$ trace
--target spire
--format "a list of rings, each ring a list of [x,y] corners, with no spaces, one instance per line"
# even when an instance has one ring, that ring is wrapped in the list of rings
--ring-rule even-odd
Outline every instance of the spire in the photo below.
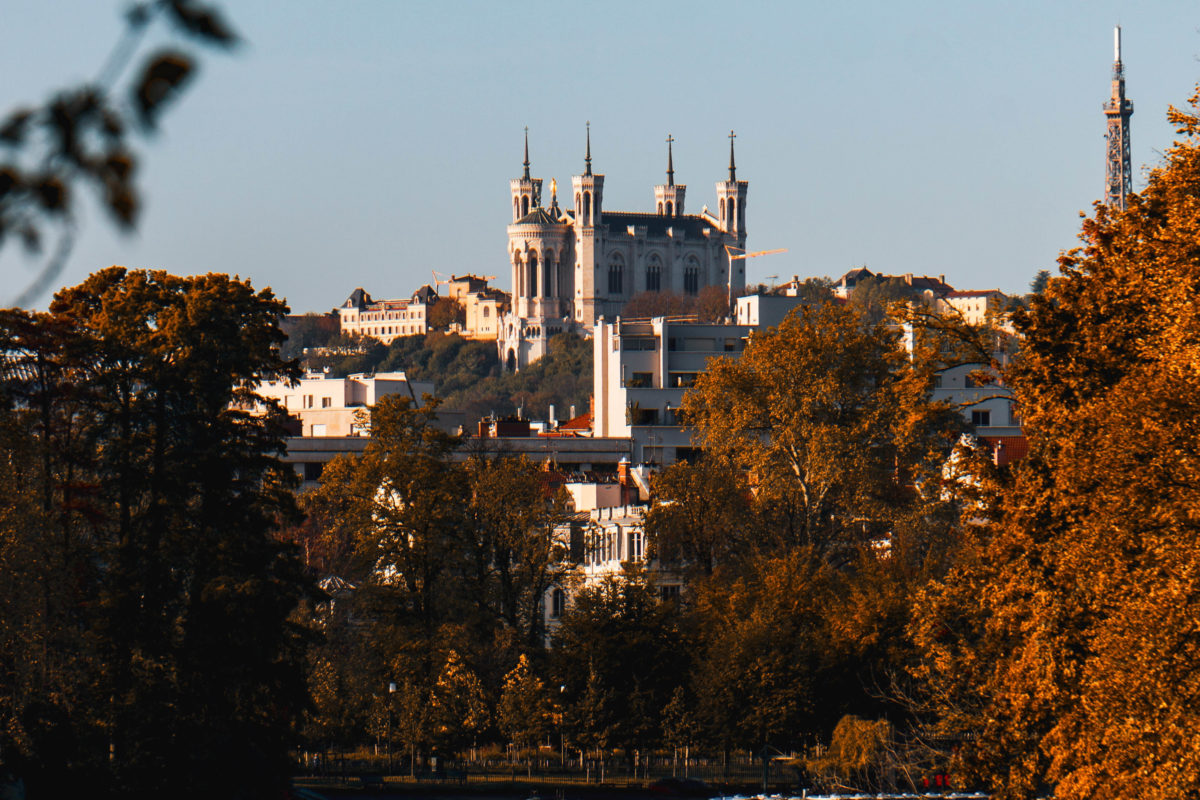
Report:
[[[587,139],[585,159],[585,170],[584,175],[591,176],[592,172],[590,146],[590,121],[587,121],[586,125],[587,131],[586,135]]]
[[[1111,207],[1121,209],[1126,208],[1126,197],[1132,190],[1132,174],[1129,121],[1133,111],[1133,104],[1126,98],[1124,69],[1121,57],[1121,30],[1118,25],[1114,31],[1114,59],[1110,99],[1104,108],[1107,130],[1105,193],[1104,202]]]
[[[672,145],[674,140],[672,135],[668,134],[666,141],[668,144],[668,167],[667,172],[668,182],[668,186],[674,186],[674,177],[673,160]]]
[[[732,129],[729,135],[730,143],[729,181],[736,181],[736,168],[734,154],[734,140],[737,136]]]
[[[525,133],[524,154],[524,163],[523,161],[524,169],[523,177],[526,181],[530,179],[530,165],[528,143],[528,126],[524,128]]]

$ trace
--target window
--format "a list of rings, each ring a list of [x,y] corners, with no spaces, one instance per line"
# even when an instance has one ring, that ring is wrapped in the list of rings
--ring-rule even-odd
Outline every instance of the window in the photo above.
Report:
[[[561,588],[556,587],[551,591],[550,618],[557,619],[561,618],[565,610],[565,594]]]
[[[321,397],[321,408],[330,408],[332,405],[332,397]]]
[[[657,255],[652,255],[646,269],[646,291],[662,291],[662,264]]]
[[[311,436],[316,437],[321,437],[326,436],[326,424],[313,424],[311,428]]]
[[[689,388],[694,387],[698,373],[692,372],[673,372],[669,374],[669,388]]]
[[[303,395],[303,403],[302,407],[307,409],[313,407],[313,395]]]
[[[629,380],[627,381],[626,386],[630,388],[651,388],[653,384],[653,372],[634,372]]]
[[[608,293],[614,295],[618,295],[623,293],[623,279],[624,265],[622,260],[615,260],[609,265],[608,280]]]
[[[324,462],[303,462],[303,475],[305,481],[318,481],[322,474],[324,466]]]
[[[659,587],[660,595],[660,600],[665,603],[676,603],[679,601],[681,588],[679,585],[663,585]]]
[[[690,295],[694,295],[698,294],[699,286],[699,268],[693,265],[688,265],[684,271],[684,292]]]
[[[629,537],[629,560],[634,561],[639,561],[643,560],[644,550],[644,533],[640,530],[635,530],[630,532]]]
[[[976,410],[971,412],[973,426],[990,426],[991,424],[989,410]]]
[[[487,306],[483,306],[482,311],[482,316],[487,319],[490,315],[490,308]]]

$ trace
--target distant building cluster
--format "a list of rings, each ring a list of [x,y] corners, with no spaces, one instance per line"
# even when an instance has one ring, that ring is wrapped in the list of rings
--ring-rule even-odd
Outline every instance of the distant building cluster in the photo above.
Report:
[[[665,597],[678,592],[682,579],[649,561],[642,524],[649,496],[650,475],[659,468],[697,456],[691,430],[676,415],[685,394],[714,358],[738,358],[755,332],[779,325],[795,307],[814,301],[801,279],[746,295],[745,265],[747,181],[737,179],[731,133],[728,178],[716,184],[716,214],[705,206],[699,214],[685,214],[686,185],[676,184],[670,138],[666,183],[654,187],[651,212],[609,211],[604,204],[604,176],[593,172],[589,134],[582,174],[573,177],[567,203],[561,206],[553,180],[548,203],[543,201],[541,179],[531,177],[527,137],[523,175],[510,182],[512,210],[506,254],[513,287],[511,295],[488,285],[495,276],[470,274],[434,280],[403,299],[376,301],[360,287],[335,311],[341,333],[388,342],[438,329],[494,343],[507,370],[521,370],[545,354],[551,336],[568,331],[591,338],[593,346],[593,396],[589,409],[558,419],[552,406],[545,422],[523,419],[471,421],[443,413],[442,425],[470,437],[470,452],[522,455],[545,465],[548,481],[569,491],[575,512],[556,534],[587,583],[620,573],[622,562],[642,563],[654,572]],[[261,390],[297,420],[297,436],[290,441],[287,458],[310,485],[320,479],[323,465],[339,453],[361,453],[370,433],[364,410],[384,396],[398,394],[417,400],[435,390],[433,384],[411,381],[402,372],[334,378],[312,373],[293,386],[270,384]],[[1020,421],[1007,387],[977,383],[977,365],[947,368],[939,377],[933,398],[956,404],[998,463],[1008,463],[1025,453]],[[961,291],[946,283],[946,276],[885,275],[861,267],[844,273],[829,289],[833,302],[848,302],[865,282],[901,288],[908,299],[975,325],[1001,325],[1006,296],[996,289]],[[729,301],[729,317],[705,323],[692,316],[622,317],[625,307],[635,295],[658,292],[694,296],[707,287],[721,287]],[[569,601],[566,587],[554,586],[544,599],[547,622],[552,625]],[[454,314],[434,313],[443,302]]]

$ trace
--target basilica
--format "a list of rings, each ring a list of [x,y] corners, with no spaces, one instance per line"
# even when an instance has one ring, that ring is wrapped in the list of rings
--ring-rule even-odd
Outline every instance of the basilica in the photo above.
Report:
[[[571,194],[560,207],[556,184],[552,179],[549,203],[543,203],[542,180],[531,178],[527,132],[523,176],[511,181],[512,221],[508,228],[508,254],[512,278],[512,307],[499,324],[498,347],[501,360],[507,370],[518,370],[544,356],[551,336],[568,330],[590,335],[595,322],[602,317],[614,319],[633,296],[643,292],[669,292],[694,295],[707,286],[725,287],[731,301],[745,287],[744,260],[730,258],[744,249],[746,237],[745,205],[749,183],[737,180],[731,131],[728,179],[716,183],[717,214],[704,207],[700,214],[685,214],[685,185],[676,184],[670,136],[668,140],[667,183],[654,187],[654,212],[608,211],[603,204],[604,175],[593,173],[589,129],[583,173],[572,178]]]

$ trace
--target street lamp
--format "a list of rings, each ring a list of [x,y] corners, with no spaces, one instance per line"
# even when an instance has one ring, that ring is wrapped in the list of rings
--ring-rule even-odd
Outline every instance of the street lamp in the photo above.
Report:
[[[393,681],[388,682],[388,696],[386,700],[387,714],[387,770],[390,775],[393,770],[392,757],[392,701],[391,696],[397,692],[397,684]]]

